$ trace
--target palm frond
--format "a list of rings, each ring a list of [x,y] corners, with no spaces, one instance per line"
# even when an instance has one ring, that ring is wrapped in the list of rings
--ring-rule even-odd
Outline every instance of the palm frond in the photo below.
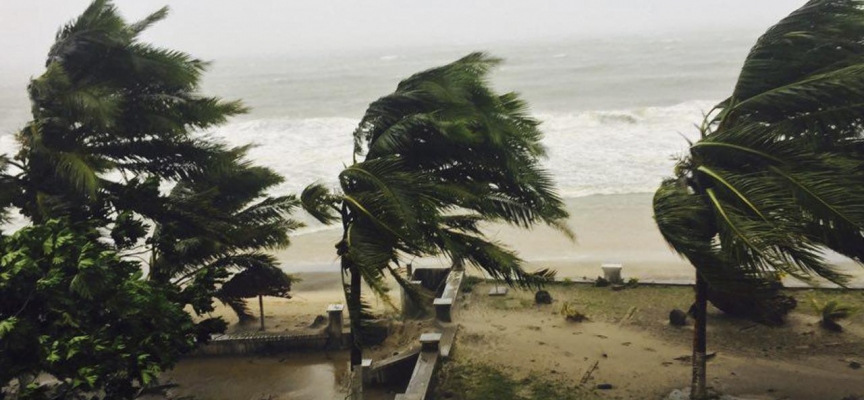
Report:
[[[336,198],[323,184],[315,183],[306,187],[301,194],[300,201],[302,208],[314,218],[324,224],[330,224],[339,219],[334,210],[336,202]]]
[[[165,6],[141,20],[137,22],[130,25],[129,29],[136,34],[139,34],[154,24],[165,19],[169,13],[169,8]]]

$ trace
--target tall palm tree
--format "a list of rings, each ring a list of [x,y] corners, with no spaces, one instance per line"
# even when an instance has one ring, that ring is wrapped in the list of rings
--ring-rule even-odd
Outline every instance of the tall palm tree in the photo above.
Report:
[[[525,272],[518,254],[482,234],[479,223],[499,221],[526,228],[543,222],[571,236],[564,222],[568,215],[548,173],[541,166],[538,160],[545,155],[539,123],[528,115],[526,105],[515,93],[497,94],[487,85],[487,73],[501,61],[481,53],[474,53],[450,64],[418,73],[400,82],[395,92],[371,103],[354,134],[354,162],[339,174],[339,190],[333,194],[320,184],[310,185],[300,197],[305,209],[325,224],[341,220],[343,229],[342,240],[336,245],[344,278],[350,280],[345,286],[353,338],[351,364],[355,366],[361,363],[361,281],[365,281],[375,294],[386,297],[385,276],[389,274],[404,286],[407,281],[400,268],[408,258],[443,255],[458,263],[471,264],[512,285],[536,286],[552,275],[550,271]]]
[[[58,216],[67,216],[75,220],[112,220],[125,210],[142,208],[129,184],[133,180],[177,181],[199,170],[219,151],[217,144],[198,136],[196,132],[224,122],[231,116],[245,112],[245,108],[238,102],[203,96],[197,93],[201,76],[207,64],[182,52],[156,47],[141,41],[139,37],[148,27],[166,17],[168,10],[164,8],[136,23],[126,22],[108,0],[95,0],[79,17],[61,28],[49,52],[45,72],[29,84],[33,119],[16,135],[21,149],[11,162],[19,171],[13,177],[20,193],[13,202],[27,216],[36,223]]]
[[[694,371],[691,399],[705,399],[705,330],[708,287],[749,296],[761,291],[778,271],[806,281],[818,277],[843,285],[848,278],[825,261],[823,252],[828,248],[859,263],[864,261],[864,119],[864,0],[812,0],[768,30],[757,42],[746,59],[733,94],[714,108],[701,124],[702,137],[676,165],[675,178],[664,181],[654,197],[655,217],[660,231],[670,246],[696,266],[696,327],[694,339]]]

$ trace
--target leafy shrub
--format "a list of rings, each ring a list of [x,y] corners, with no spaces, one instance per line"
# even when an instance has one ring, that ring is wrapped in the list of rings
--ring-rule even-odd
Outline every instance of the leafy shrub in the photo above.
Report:
[[[811,299],[815,312],[821,317],[820,324],[824,329],[839,332],[843,330],[842,326],[837,321],[850,318],[858,310],[850,305],[843,304],[836,300],[831,300],[824,304],[819,303],[816,299]]]
[[[576,309],[574,303],[566,302],[562,304],[560,312],[561,315],[565,317],[566,320],[574,322],[582,322],[589,319],[586,315]]]

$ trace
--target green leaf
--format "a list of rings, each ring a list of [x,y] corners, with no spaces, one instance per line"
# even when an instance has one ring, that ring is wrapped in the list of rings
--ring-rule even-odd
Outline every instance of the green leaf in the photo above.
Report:
[[[9,333],[14,329],[18,321],[17,317],[10,317],[0,321],[0,339],[2,339]]]

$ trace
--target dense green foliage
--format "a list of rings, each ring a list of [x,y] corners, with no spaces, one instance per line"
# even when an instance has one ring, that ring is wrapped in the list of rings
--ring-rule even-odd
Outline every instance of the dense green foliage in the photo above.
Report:
[[[541,167],[539,159],[545,156],[537,121],[528,116],[526,104],[514,93],[497,94],[487,85],[487,73],[501,61],[478,52],[447,65],[418,73],[400,82],[395,92],[372,102],[355,132],[354,162],[339,174],[339,191],[333,194],[319,184],[308,187],[301,197],[305,208],[324,223],[342,220],[344,240],[337,246],[344,272],[354,278],[347,293],[353,328],[358,328],[355,316],[360,314],[359,276],[379,295],[386,296],[385,277],[388,273],[404,285],[406,277],[399,267],[412,258],[443,255],[458,265],[469,264],[480,268],[493,277],[514,285],[537,285],[550,277],[550,271],[526,272],[518,255],[501,244],[485,237],[480,228],[481,222],[504,222],[527,228],[543,222],[571,234],[563,224],[568,215],[548,173]]]
[[[40,398],[50,392],[61,398],[70,398],[74,392],[104,390],[106,398],[131,398],[141,386],[147,384],[175,362],[180,354],[191,349],[194,341],[192,319],[172,299],[177,294],[142,279],[140,263],[121,259],[109,246],[101,242],[99,232],[85,225],[71,226],[63,221],[51,220],[42,224],[22,229],[13,235],[0,239],[0,290],[3,300],[0,304],[0,387],[14,379],[32,377],[42,373],[50,374],[61,383],[53,391],[35,384],[21,392],[22,398]]]

